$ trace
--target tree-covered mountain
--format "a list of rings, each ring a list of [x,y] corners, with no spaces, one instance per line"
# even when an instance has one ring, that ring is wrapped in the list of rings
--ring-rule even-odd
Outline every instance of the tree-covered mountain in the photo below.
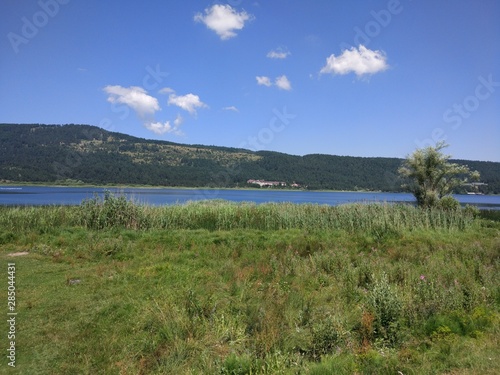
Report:
[[[166,141],[148,140],[106,130],[93,126],[80,125],[0,124],[0,181],[61,183],[75,181],[91,184],[138,184],[163,186],[210,187],[246,187],[248,179],[283,181],[289,184],[294,182],[310,189],[352,190],[357,189],[392,191],[401,191],[401,182],[397,177],[397,170],[403,160],[396,158],[371,158],[313,154],[302,156],[297,156],[267,151],[255,152],[243,149],[200,145],[184,145]],[[481,181],[488,184],[486,191],[492,193],[500,193],[500,163],[490,162],[454,160],[481,172]]]

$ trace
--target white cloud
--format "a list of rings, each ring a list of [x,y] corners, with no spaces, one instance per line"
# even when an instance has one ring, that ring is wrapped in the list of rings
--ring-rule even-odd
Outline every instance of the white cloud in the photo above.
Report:
[[[292,89],[291,84],[291,83],[286,76],[287,75],[283,75],[275,78],[274,85],[276,86],[280,89],[288,91]],[[263,85],[269,87],[273,85],[273,84],[269,77],[265,76],[256,76],[257,84],[259,85]]]
[[[385,54],[383,51],[375,51],[367,49],[367,48],[361,44],[357,50],[354,46],[349,50],[344,50],[341,55],[337,57],[333,54],[327,58],[326,64],[319,72],[323,74],[328,73],[344,75],[353,72],[359,77],[366,74],[374,74],[386,70],[388,67]]]
[[[158,93],[163,94],[168,94],[173,93],[176,91],[171,88],[167,87],[163,88],[158,91]]]
[[[102,89],[108,94],[107,100],[112,103],[117,103],[124,104],[134,110],[141,119],[145,127],[156,134],[161,135],[167,133],[171,133],[177,135],[184,135],[180,128],[184,121],[183,117],[179,113],[174,121],[158,122],[155,118],[155,113],[161,110],[158,100],[154,97],[149,95],[143,88],[138,86],[124,87],[117,85],[113,86],[109,85]],[[196,114],[197,108],[203,108],[208,106],[199,99],[198,95],[190,94],[182,96],[175,95],[173,89],[167,87],[157,91],[161,94],[169,94],[168,105],[173,104],[187,111],[192,114]]]
[[[145,127],[156,134],[161,135],[167,133],[172,133],[176,135],[184,135],[180,128],[183,122],[182,116],[179,113],[173,122],[167,121],[163,123],[155,121],[155,113],[161,109],[157,99],[147,94],[146,90],[140,87],[132,86],[128,88],[116,85],[117,86],[106,86],[103,90],[109,95],[107,100],[112,103],[118,103],[127,105],[135,111],[142,120]],[[169,99],[169,104],[174,104],[186,110],[191,113],[195,113],[197,108],[207,106],[200,101],[198,96],[191,94],[184,96],[177,96],[173,94],[174,90],[169,88],[165,88],[158,91],[161,93],[170,94]]]
[[[146,122],[144,125],[147,129],[155,133],[160,135],[166,133],[168,133],[172,131],[172,126],[170,125],[170,121],[168,121],[163,124],[160,122]]]
[[[291,84],[287,77],[284,75],[277,77],[275,81],[275,85],[279,88],[283,90],[287,90],[288,91],[292,89]]]
[[[199,96],[190,93],[186,95],[180,96],[173,94],[169,95],[168,105],[172,104],[177,106],[185,110],[191,114],[196,114],[197,108],[204,108],[208,106],[200,100]]]
[[[144,126],[149,130],[159,135],[167,133],[173,133],[177,135],[183,135],[183,132],[179,129],[183,122],[183,118],[178,114],[173,123],[173,127],[170,123],[170,121],[166,121],[165,123],[157,122],[145,122]]]
[[[238,12],[229,5],[216,4],[209,8],[205,9],[205,16],[201,13],[197,13],[194,18],[195,21],[204,23],[208,28],[216,32],[222,40],[226,40],[236,36],[236,30],[242,30],[246,21],[250,20],[253,17],[244,11]]]
[[[146,90],[140,87],[134,86],[128,87],[128,88],[117,85],[112,86],[108,85],[103,89],[108,95],[108,102],[124,104],[133,109],[142,118],[153,115],[156,111],[161,110],[157,99],[147,94]]]
[[[270,78],[265,76],[256,76],[257,84],[260,85],[268,86],[268,87],[272,85]]]
[[[234,106],[226,106],[228,107],[224,107],[223,110],[228,111],[230,111],[239,112],[238,108],[237,108]]]
[[[278,48],[278,49],[270,51],[266,56],[269,58],[274,59],[284,59],[288,57],[291,53],[288,51]]]

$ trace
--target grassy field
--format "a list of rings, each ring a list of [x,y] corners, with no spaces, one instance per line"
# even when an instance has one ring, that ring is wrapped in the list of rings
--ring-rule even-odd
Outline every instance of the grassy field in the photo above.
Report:
[[[0,365],[0,373],[46,374],[496,374],[500,373],[500,223],[495,215],[476,218],[472,210],[443,211],[421,210],[410,206],[357,204],[334,207],[313,205],[232,203],[216,201],[165,207],[138,206],[120,197],[107,196],[104,200],[93,199],[75,207],[0,207],[0,254],[5,275],[1,295],[7,313],[7,262],[16,264],[16,369],[9,368],[5,355]],[[0,342],[7,353],[9,343],[5,334]],[[28,255],[13,257],[8,254],[27,251]],[[4,333],[10,328],[4,318]]]

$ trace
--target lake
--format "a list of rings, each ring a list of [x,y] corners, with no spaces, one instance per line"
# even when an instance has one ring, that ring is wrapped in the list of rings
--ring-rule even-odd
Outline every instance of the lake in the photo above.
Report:
[[[230,189],[194,189],[152,188],[115,188],[81,187],[27,186],[0,186],[0,205],[79,205],[83,200],[92,198],[96,194],[102,196],[107,189],[115,194],[122,194],[137,202],[152,205],[164,205],[182,203],[189,201],[209,199],[220,199],[238,202],[244,201],[257,203],[276,202],[310,203],[332,205],[359,202],[415,202],[414,197],[409,193],[356,192],[295,191],[262,189],[258,190]],[[454,195],[461,203],[474,205],[481,209],[491,209],[500,210],[500,196],[482,195]]]

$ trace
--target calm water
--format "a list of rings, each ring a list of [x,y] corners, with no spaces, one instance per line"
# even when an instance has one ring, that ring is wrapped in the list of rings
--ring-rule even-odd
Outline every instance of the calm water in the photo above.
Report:
[[[258,203],[275,202],[311,203],[334,205],[357,202],[415,202],[412,194],[398,193],[345,192],[284,191],[280,190],[251,190],[229,189],[220,190],[214,189],[165,189],[137,188],[109,189],[90,187],[54,187],[32,186],[0,186],[0,205],[78,205],[85,199],[91,198],[96,194],[103,196],[105,189],[117,194],[123,194],[136,201],[152,205],[162,205],[180,203],[196,200],[213,199],[221,199],[238,202],[249,201]],[[500,196],[462,195],[455,196],[461,203],[475,205],[482,209],[500,209]]]

